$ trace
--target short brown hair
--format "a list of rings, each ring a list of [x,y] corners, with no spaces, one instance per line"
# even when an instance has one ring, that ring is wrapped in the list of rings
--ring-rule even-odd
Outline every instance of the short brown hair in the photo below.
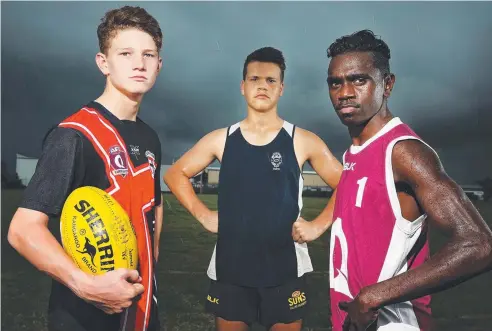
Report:
[[[157,47],[157,50],[160,51],[162,44],[162,33],[159,24],[156,19],[152,16],[144,9],[140,7],[130,6],[125,6],[120,8],[108,11],[102,19],[97,31],[100,51],[105,54],[109,48],[111,39],[114,38],[118,31],[130,28],[135,28],[145,32],[151,35]]]

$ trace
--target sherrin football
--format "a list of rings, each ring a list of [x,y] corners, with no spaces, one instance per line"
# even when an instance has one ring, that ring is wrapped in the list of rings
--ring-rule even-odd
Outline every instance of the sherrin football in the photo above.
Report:
[[[80,269],[90,274],[99,275],[120,268],[136,269],[138,264],[138,255],[136,234],[129,218],[125,211],[115,199],[101,189],[89,186],[85,186],[74,190],[65,201],[62,211],[60,222],[61,239],[64,249]]]

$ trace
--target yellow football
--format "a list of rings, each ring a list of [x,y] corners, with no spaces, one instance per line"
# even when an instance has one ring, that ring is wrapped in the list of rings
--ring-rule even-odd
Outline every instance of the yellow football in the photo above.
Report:
[[[63,248],[79,268],[90,274],[99,275],[118,268],[137,269],[138,255],[136,234],[127,213],[115,199],[99,188],[88,186],[75,189],[65,201],[60,220],[60,229]]]

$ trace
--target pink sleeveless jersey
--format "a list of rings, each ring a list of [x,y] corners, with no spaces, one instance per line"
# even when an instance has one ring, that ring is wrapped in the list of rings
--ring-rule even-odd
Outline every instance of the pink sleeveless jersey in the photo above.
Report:
[[[399,141],[409,139],[420,139],[409,127],[401,122],[399,118],[394,118],[373,137],[361,146],[352,146],[344,155],[344,168],[338,188],[331,235],[330,252],[330,291],[333,331],[341,331],[346,314],[338,308],[339,302],[353,300],[362,288],[388,279],[422,264],[429,256],[427,233],[426,214],[411,223],[402,216],[393,177],[391,157],[394,145]],[[387,306],[381,309],[377,324],[372,329],[398,331],[430,330],[430,295],[415,300]]]

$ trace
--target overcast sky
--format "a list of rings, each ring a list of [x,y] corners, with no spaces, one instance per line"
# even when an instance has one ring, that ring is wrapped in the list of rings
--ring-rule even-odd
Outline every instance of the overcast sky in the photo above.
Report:
[[[478,179],[492,175],[492,36],[492,2],[409,2],[405,3],[391,2],[309,2],[130,2],[145,8],[160,22],[164,35],[162,55],[163,69],[155,86],[144,99],[140,116],[156,130],[161,140],[164,164],[170,163],[209,131],[230,125],[242,119],[247,112],[239,88],[245,57],[255,49],[265,46],[273,46],[283,51],[287,64],[284,95],[279,103],[279,114],[288,121],[319,134],[339,159],[350,143],[348,132],[336,116],[329,100],[326,82],[327,65],[326,48],[338,37],[365,28],[371,29],[388,43],[391,49],[391,70],[396,74],[396,84],[389,104],[391,111],[409,125],[438,151],[448,173],[462,184],[470,184]],[[85,103],[98,97],[104,87],[104,80],[97,68],[94,59],[98,46],[96,31],[100,19],[107,10],[127,3],[120,2],[2,2],[1,7],[1,102],[2,156],[12,172],[15,166],[15,152],[39,158],[42,138],[47,129],[75,111]]]

